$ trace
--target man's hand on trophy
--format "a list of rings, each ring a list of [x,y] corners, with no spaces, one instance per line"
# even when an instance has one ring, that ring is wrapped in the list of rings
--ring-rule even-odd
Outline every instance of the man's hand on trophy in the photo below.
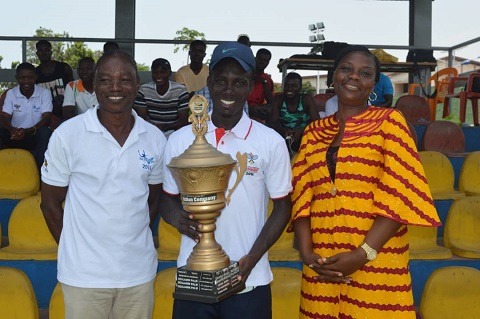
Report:
[[[202,235],[198,230],[200,230],[202,226],[201,224],[193,219],[194,218],[193,214],[189,214],[188,212],[184,211],[182,211],[179,215],[178,219],[177,228],[179,232],[191,238],[197,242]]]
[[[240,259],[239,262],[240,272],[239,270],[238,280],[243,281],[241,282],[245,283],[252,270],[255,266],[259,259],[255,257],[251,254],[247,254]]]

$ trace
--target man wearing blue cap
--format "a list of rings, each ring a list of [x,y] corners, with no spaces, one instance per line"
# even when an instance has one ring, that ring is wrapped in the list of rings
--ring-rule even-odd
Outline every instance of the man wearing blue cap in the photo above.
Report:
[[[240,183],[233,193],[230,204],[225,207],[217,221],[215,235],[217,240],[232,260],[239,261],[240,269],[239,279],[246,283],[246,290],[217,303],[209,304],[175,299],[172,318],[234,318],[270,319],[272,315],[270,283],[273,279],[268,260],[267,251],[280,236],[290,218],[291,206],[289,194],[291,190],[291,173],[289,157],[284,141],[275,131],[249,118],[242,109],[253,86],[253,71],[255,67],[255,60],[251,49],[236,42],[226,42],[216,47],[211,58],[210,73],[207,81],[213,104],[213,108],[205,139],[220,151],[229,154],[235,159],[237,152],[248,154],[247,170]],[[190,127],[183,127],[170,136],[165,150],[164,167],[164,175],[165,207],[162,213],[164,219],[175,227],[183,234],[177,263],[178,267],[184,266],[200,234],[197,230],[202,226],[193,220],[191,215],[183,210],[178,196],[179,190],[171,173],[166,166],[174,156],[178,156],[191,145],[195,137]],[[273,211],[267,216],[268,198],[273,200]],[[233,173],[228,187],[232,187],[236,177]]]

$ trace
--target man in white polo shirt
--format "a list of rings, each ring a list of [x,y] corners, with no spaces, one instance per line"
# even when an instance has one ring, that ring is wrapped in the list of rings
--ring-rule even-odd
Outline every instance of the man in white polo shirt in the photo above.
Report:
[[[139,318],[151,318],[153,309],[153,284],[158,265],[157,256],[149,224],[155,220],[162,188],[162,171],[163,155],[166,139],[158,129],[137,116],[132,109],[140,82],[135,61],[125,51],[114,51],[104,55],[99,59],[95,76],[95,87],[99,105],[63,123],[52,135],[42,168],[42,200],[41,207],[52,235],[59,244],[58,259],[58,279],[62,286],[67,319],[102,318],[106,319]],[[61,204],[65,201],[64,210]]]
[[[240,183],[233,193],[230,204],[224,208],[216,224],[215,237],[232,261],[239,261],[240,269],[240,279],[246,283],[246,290],[217,303],[207,304],[176,299],[174,303],[173,318],[178,319],[188,318],[261,319],[270,319],[272,315],[270,283],[273,279],[268,260],[267,251],[280,236],[290,218],[291,206],[289,194],[291,190],[291,172],[289,156],[284,140],[273,130],[249,118],[243,108],[253,86],[253,72],[255,65],[255,59],[250,48],[236,42],[226,42],[216,47],[212,55],[208,85],[213,104],[213,109],[205,138],[220,151],[229,154],[235,159],[237,152],[248,154],[247,170]],[[185,126],[170,135],[165,151],[164,166],[164,189],[167,194],[162,215],[166,221],[174,226],[183,234],[177,264],[178,268],[186,264],[186,260],[199,236],[198,228],[199,224],[191,219],[188,213],[183,210],[178,196],[179,190],[169,170],[166,166],[174,156],[179,156],[195,140],[191,127]],[[273,199],[274,208],[267,220],[267,205],[269,197]],[[233,185],[236,177],[234,173],[229,184],[230,189]]]
[[[90,57],[85,57],[79,60],[77,72],[80,79],[68,83],[65,88],[63,106],[63,119],[66,120],[83,113],[97,105],[98,103],[94,89],[95,61]]]
[[[39,169],[43,162],[44,154],[46,150],[51,133],[49,127],[52,109],[52,101],[49,91],[35,84],[37,76],[33,65],[29,63],[20,63],[16,69],[16,78],[19,85],[8,91],[4,103],[1,117],[0,138],[4,148],[20,148],[32,151]]]

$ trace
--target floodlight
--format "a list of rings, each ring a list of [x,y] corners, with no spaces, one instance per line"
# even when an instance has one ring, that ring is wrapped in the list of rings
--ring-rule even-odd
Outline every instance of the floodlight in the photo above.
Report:
[[[325,40],[325,36],[322,34],[317,34],[316,36],[316,40],[319,41],[323,41]]]
[[[322,22],[317,22],[316,24],[316,28],[320,30],[325,28],[324,23]]]
[[[314,35],[313,35],[309,36],[310,43],[311,42],[316,42],[316,36]]]
[[[314,24],[309,24],[308,28],[309,28],[310,31],[313,31],[317,29],[316,25]]]

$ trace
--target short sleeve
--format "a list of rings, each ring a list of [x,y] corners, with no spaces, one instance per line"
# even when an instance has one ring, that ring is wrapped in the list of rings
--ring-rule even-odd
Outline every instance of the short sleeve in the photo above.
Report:
[[[13,111],[13,105],[14,95],[13,88],[6,93],[6,95],[2,111],[8,114],[12,115]]]
[[[68,186],[71,174],[71,172],[67,158],[68,148],[66,147],[57,131],[54,131],[49,141],[48,148],[45,154],[45,159],[41,169],[41,173],[42,181],[45,183],[53,186],[64,187]]]
[[[404,224],[408,224],[426,226],[440,226],[441,224],[438,217],[424,171],[414,142],[409,132],[409,129],[403,116],[400,112],[393,110],[385,121],[383,127],[384,143],[383,147],[384,157],[384,167],[383,172],[379,179],[378,186],[374,193],[374,203],[373,214],[387,217]]]
[[[270,140],[270,158],[268,168],[265,174],[265,183],[270,196],[273,199],[281,198],[286,196],[292,191],[291,180],[291,167],[289,155],[286,145],[283,139],[279,137],[278,139],[273,139],[274,141]]]
[[[69,82],[65,88],[64,97],[63,107],[66,106],[74,106],[76,105],[73,87],[75,84],[75,82]]]
[[[155,163],[149,177],[148,184],[153,185],[159,184],[163,183],[163,171],[164,153],[166,141],[166,138],[163,137],[158,143],[160,144],[159,150],[157,154]],[[158,133],[162,135],[164,134],[160,132],[159,132]]]
[[[179,195],[179,190],[175,180],[172,175],[170,170],[167,166],[168,163],[170,163],[171,159],[177,155],[174,148],[176,144],[174,135],[170,135],[165,148],[163,164],[163,187],[164,191],[170,194],[175,195]]]

